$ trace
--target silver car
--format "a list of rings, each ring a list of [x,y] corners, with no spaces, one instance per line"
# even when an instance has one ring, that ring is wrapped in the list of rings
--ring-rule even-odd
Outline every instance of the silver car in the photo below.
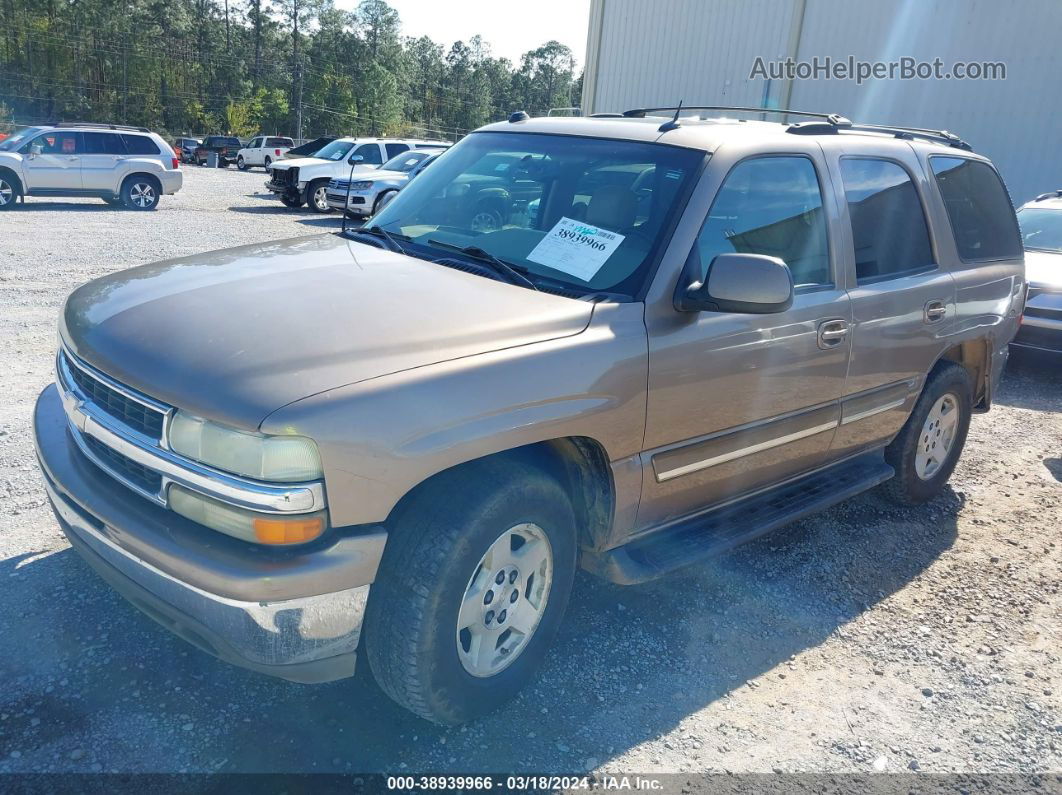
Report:
[[[421,172],[442,153],[445,149],[418,149],[404,152],[388,160],[376,170],[353,180],[347,179],[334,179],[329,182],[327,192],[327,203],[332,209],[341,210],[345,207],[349,215],[368,218],[383,208],[410,180]]]
[[[1017,213],[1026,252],[1025,257],[1029,292],[1020,329],[1012,344],[1018,347],[1062,353],[1062,189],[1039,196],[1024,205]]]

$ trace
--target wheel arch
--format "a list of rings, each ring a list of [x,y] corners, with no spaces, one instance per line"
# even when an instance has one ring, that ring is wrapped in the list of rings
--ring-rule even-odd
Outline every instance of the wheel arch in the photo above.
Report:
[[[954,363],[960,365],[969,372],[974,385],[974,393],[972,397],[972,407],[978,411],[987,411],[991,403],[992,345],[988,338],[979,337],[956,343],[945,349],[934,363],[930,373],[942,367],[946,363]]]
[[[578,542],[581,547],[599,547],[606,541],[612,526],[615,509],[615,486],[608,457],[604,447],[595,439],[584,436],[568,436],[534,443],[493,453],[460,463],[432,475],[411,488],[397,503],[385,522],[390,528],[429,485],[444,477],[450,478],[465,470],[471,470],[480,465],[494,461],[508,461],[543,471],[557,479],[571,498],[578,526]]]
[[[152,182],[157,188],[161,198],[162,184],[158,176],[149,171],[142,170],[138,170],[130,173],[123,178],[119,187],[119,191],[123,190],[127,183],[136,178],[146,178]]]
[[[2,175],[6,178],[11,180],[20,194],[24,194],[25,188],[18,173],[11,168],[6,166],[0,166],[0,175]]]

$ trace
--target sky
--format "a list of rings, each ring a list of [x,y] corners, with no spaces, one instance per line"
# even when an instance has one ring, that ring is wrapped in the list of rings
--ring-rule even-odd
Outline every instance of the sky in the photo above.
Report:
[[[579,69],[584,64],[590,0],[534,0],[531,4],[509,0],[386,0],[400,14],[403,35],[417,37],[426,35],[447,47],[457,40],[466,41],[478,33],[489,45],[494,56],[510,58],[517,65],[523,53],[554,39],[572,49]],[[358,0],[336,0],[336,7],[351,10],[357,6]]]

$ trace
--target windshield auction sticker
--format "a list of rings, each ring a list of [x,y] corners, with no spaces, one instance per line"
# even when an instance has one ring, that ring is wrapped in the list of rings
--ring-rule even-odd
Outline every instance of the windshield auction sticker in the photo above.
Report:
[[[527,260],[541,264],[588,282],[593,278],[626,236],[562,216],[555,226],[550,230],[527,256]]]

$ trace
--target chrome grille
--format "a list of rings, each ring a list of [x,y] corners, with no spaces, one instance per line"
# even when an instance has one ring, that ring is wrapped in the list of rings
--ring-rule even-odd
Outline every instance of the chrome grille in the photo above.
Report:
[[[60,353],[71,377],[80,391],[100,409],[138,433],[156,441],[162,438],[165,414],[124,394],[94,375],[71,358],[64,352]]]
[[[85,435],[83,441],[108,469],[151,495],[158,495],[162,488],[162,475],[130,459],[114,450],[93,437]]]

